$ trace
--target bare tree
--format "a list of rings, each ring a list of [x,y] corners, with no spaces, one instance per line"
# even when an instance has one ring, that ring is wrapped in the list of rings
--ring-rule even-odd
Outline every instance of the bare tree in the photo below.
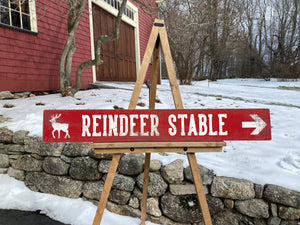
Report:
[[[71,82],[72,69],[72,65],[73,55],[76,49],[75,44],[75,36],[81,17],[86,5],[86,0],[69,0],[68,3],[69,7],[69,11],[67,21],[68,37],[65,44],[61,57],[59,67],[59,71],[60,77],[59,81],[60,85],[60,91],[62,96],[66,96],[73,95],[77,92],[77,87],[82,85],[81,84],[80,80],[77,84],[77,80],[75,86],[73,89]]]
[[[72,63],[73,55],[76,49],[75,44],[75,35],[83,12],[84,12],[86,4],[86,0],[68,0],[69,9],[68,16],[68,37],[65,44],[64,49],[61,56],[59,73],[60,71],[60,91],[63,96],[74,96],[74,94],[80,90],[81,86],[81,75],[84,69],[91,66],[101,65],[103,61],[100,56],[102,44],[109,41],[113,41],[119,38],[119,32],[121,20],[124,11],[128,0],[123,0],[120,7],[118,7],[118,14],[116,18],[114,32],[111,34],[102,35],[96,40],[95,49],[95,58],[81,63],[77,69],[75,76],[75,84],[73,87],[71,82],[72,68]],[[149,15],[153,15],[154,11],[154,7],[153,1],[133,0],[141,6],[144,11],[148,10]]]

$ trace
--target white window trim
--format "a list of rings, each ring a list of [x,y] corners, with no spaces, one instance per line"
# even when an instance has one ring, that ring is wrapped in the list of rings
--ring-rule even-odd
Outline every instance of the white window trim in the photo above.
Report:
[[[35,0],[29,0],[30,19],[31,25],[31,31],[36,32],[38,32],[37,24],[36,9]]]
[[[10,27],[17,29],[23,30],[25,31],[38,32],[37,27],[36,11],[35,0],[30,0],[28,1],[29,7],[29,12],[27,13],[21,12],[21,11],[20,7],[18,10],[13,10],[9,7],[11,6],[5,7],[4,7],[5,9],[6,7],[9,12],[9,24],[2,24],[1,22],[2,25]],[[21,13],[20,14],[20,27],[14,26],[12,24],[12,16],[11,12],[14,11]],[[23,26],[22,15],[25,15],[30,17],[30,30],[28,29],[24,29]]]
[[[134,20],[133,20],[125,15],[122,16],[122,21],[123,21],[129,24],[134,27],[135,43],[136,66],[136,77],[138,74],[138,72],[140,68],[140,50],[139,37],[138,8],[131,3],[131,2],[127,1],[127,5],[126,7],[130,9],[134,14]],[[115,16],[117,16],[118,12],[118,10],[113,7],[102,0],[90,0],[88,1],[89,7],[89,13],[90,29],[91,49],[91,55],[93,60],[95,57],[94,34],[93,23],[93,16],[92,3],[93,3],[102,8],[106,11]],[[97,82],[96,73],[96,68],[94,65],[92,69],[93,75],[93,82]]]

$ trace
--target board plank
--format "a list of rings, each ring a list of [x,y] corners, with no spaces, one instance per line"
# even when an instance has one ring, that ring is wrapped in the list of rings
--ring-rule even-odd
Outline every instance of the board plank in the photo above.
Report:
[[[44,110],[43,142],[48,142],[185,142],[239,140],[271,140],[271,131],[270,114],[269,109],[148,109],[144,110],[139,110]]]

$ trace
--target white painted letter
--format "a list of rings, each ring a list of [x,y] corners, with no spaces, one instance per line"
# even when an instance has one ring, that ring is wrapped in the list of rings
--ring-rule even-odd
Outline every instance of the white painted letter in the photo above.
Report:
[[[84,138],[87,134],[87,136],[91,136],[90,131],[89,133],[90,121],[90,117],[87,115],[82,115],[82,135]]]
[[[120,122],[120,126],[119,135],[122,136],[126,136],[128,133],[128,119],[127,115],[120,114],[122,115],[119,115]]]
[[[209,122],[209,135],[216,136],[217,135],[217,131],[213,131],[213,126],[212,119],[213,115],[212,114],[208,114]]]
[[[98,137],[101,136],[101,132],[98,132],[97,134],[96,130],[99,125],[99,123],[97,123],[96,119],[101,119],[101,115],[95,115],[91,116],[93,117],[93,131],[92,136]]]
[[[198,114],[199,122],[199,136],[203,136],[207,134],[207,119],[205,114]]]
[[[176,135],[177,131],[176,126],[172,123],[175,122],[176,122],[176,116],[174,114],[170,114],[168,118],[169,125],[172,127],[168,129],[169,134],[172,136]]]
[[[195,123],[194,114],[191,114],[190,117],[189,129],[188,136],[191,136],[192,132],[196,137],[197,133],[196,127]]]
[[[223,118],[227,119],[225,118],[227,118],[227,114],[218,114],[219,120],[219,135],[228,135],[228,131],[223,131],[223,126],[226,124],[223,122]]]
[[[103,115],[103,135],[101,136],[107,136],[107,115]]]
[[[184,136],[185,134],[185,130],[184,119],[187,119],[187,114],[178,114],[178,117],[181,121],[181,136]]]
[[[138,115],[136,114],[131,114],[130,116],[129,114],[130,120],[130,136],[138,136],[138,132],[134,132],[134,128],[136,125],[136,123],[132,120],[137,119],[138,119]]]
[[[109,121],[109,131],[108,136],[112,136],[112,133],[114,133],[114,136],[118,136],[117,125],[117,123],[118,115],[114,115],[114,117],[113,119],[113,115],[108,115]]]
[[[159,119],[157,115],[153,114],[150,115],[151,123],[151,134],[149,135],[154,136],[154,135],[158,136],[160,135],[158,131]]]
[[[145,129],[144,131],[146,124],[146,122],[145,124],[144,119],[149,119],[149,115],[147,114],[141,114],[140,117],[140,135],[143,136],[149,136],[149,131],[145,132]]]

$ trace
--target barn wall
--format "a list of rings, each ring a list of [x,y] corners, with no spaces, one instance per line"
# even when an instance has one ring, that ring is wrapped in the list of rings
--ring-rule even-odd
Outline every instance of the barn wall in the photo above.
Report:
[[[59,4],[54,0],[40,0],[36,2],[37,19],[38,33],[31,33],[15,29],[8,27],[0,26],[0,91],[8,90],[13,92],[28,91],[55,90],[59,89],[59,61],[67,36],[66,17],[67,9],[66,5]],[[91,58],[90,48],[90,35],[89,28],[88,11],[86,10],[83,14],[76,36],[76,43],[77,49],[74,55],[73,62],[73,76],[79,63]],[[92,79],[92,70],[89,68],[82,73],[82,88],[87,88]]]
[[[66,18],[67,10],[67,6],[54,0],[40,0],[36,1],[37,21],[38,33],[32,33],[0,25],[0,91],[9,91],[13,92],[30,91],[36,91],[59,90],[59,61],[67,36]],[[89,21],[88,8],[86,8],[76,34],[76,45],[77,49],[73,58],[73,83],[75,79],[75,71],[80,63],[91,58],[90,26]],[[133,2],[138,7],[139,15],[139,38],[141,62],[143,58],[153,23],[153,18],[143,12],[139,5]],[[93,82],[92,69],[88,68],[82,73],[82,88],[87,88],[90,83]],[[151,78],[151,66],[150,64],[147,74],[146,80]],[[155,0],[152,1],[155,6]]]
[[[141,62],[142,62],[145,52],[147,44],[149,39],[153,24],[154,20],[154,18],[156,18],[155,14],[153,12],[153,15],[151,16],[143,11],[142,9],[137,3],[133,2],[134,5],[138,8],[139,16],[139,31],[140,51],[140,58]],[[152,68],[151,63],[148,68],[145,80],[150,80],[151,76],[151,70]],[[157,7],[156,1],[155,0],[151,0],[153,7]]]

